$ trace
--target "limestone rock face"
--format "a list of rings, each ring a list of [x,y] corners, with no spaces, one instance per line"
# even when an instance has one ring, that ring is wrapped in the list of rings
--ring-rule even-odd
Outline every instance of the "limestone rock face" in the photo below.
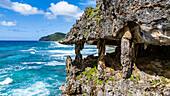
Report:
[[[66,83],[59,88],[63,91],[62,96],[169,96],[170,94],[170,78],[170,74],[168,78],[166,78],[162,76],[154,75],[155,73],[153,75],[146,73],[146,69],[140,70],[134,64],[132,74],[130,78],[124,79],[122,77],[122,71],[118,69],[118,70],[114,69],[110,67],[106,67],[103,73],[102,72],[103,76],[101,77],[100,73],[97,69],[96,67],[92,66],[91,67],[92,63],[88,65],[87,64],[93,61],[94,57],[89,55],[88,59],[85,59],[81,62],[85,62],[87,63],[82,63],[81,66],[86,66],[85,68],[77,67],[77,65],[74,65],[74,61],[70,63],[70,67],[69,68],[68,66],[66,71],[69,70],[69,75],[66,79]],[[144,66],[152,66],[154,67],[152,68],[160,68],[160,66],[164,65],[163,62],[165,61],[158,60],[154,60],[156,61],[152,61],[149,63],[157,62],[161,62],[161,64],[150,64]],[[110,54],[107,54],[106,57],[109,59],[104,59],[108,61],[111,58],[108,58],[109,57],[115,57]],[[70,58],[68,56],[66,62],[70,62]],[[145,65],[138,63],[138,66],[143,66]],[[147,70],[150,71],[150,72],[155,70]],[[169,60],[165,62],[170,62]],[[67,65],[69,63],[66,63],[66,67]],[[159,71],[161,70],[163,69],[159,69]],[[114,61],[111,62],[114,63]]]
[[[70,56],[67,57],[66,64],[66,72],[70,74],[66,79],[66,83],[60,87],[63,96],[71,95],[84,96],[148,96],[170,96],[170,30],[170,0],[97,0],[96,8],[90,7],[86,8],[82,16],[76,22],[73,26],[70,31],[66,36],[60,43],[70,45],[75,44],[75,52],[76,56],[73,62]],[[98,51],[98,56],[90,55],[83,59],[80,51],[84,48],[84,43],[88,44],[97,45]],[[105,45],[109,45],[116,46],[115,52],[105,54]]]
[[[81,41],[85,41],[88,43],[87,41],[96,41],[101,38],[109,40],[114,40],[119,41],[125,32],[123,31],[125,26],[129,26],[130,29],[133,36],[133,40],[137,43],[143,43],[157,45],[170,45],[170,23],[169,25],[170,19],[170,8],[169,10],[170,5],[170,1],[168,0],[97,0],[97,4],[96,8],[89,7],[84,11],[83,16],[80,17],[80,20],[77,20],[76,24],[74,24],[70,31],[66,36],[66,38],[60,43],[67,44],[74,44],[77,42]],[[114,42],[113,45],[118,43]]]

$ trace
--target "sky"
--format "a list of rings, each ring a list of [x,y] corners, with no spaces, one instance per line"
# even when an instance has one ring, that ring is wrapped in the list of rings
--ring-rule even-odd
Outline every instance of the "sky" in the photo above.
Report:
[[[94,0],[0,0],[0,40],[38,40],[40,37],[52,34],[56,32],[68,33],[73,24],[75,24],[76,20],[80,17],[85,9],[85,7],[96,6],[96,1]]]

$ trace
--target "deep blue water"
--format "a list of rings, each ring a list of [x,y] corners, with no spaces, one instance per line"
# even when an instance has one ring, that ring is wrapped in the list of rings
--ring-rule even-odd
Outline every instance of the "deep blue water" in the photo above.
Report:
[[[74,51],[74,46],[70,46],[62,45],[56,42],[52,42],[24,41],[0,41],[0,96],[2,95],[7,96],[58,96],[62,93],[59,89],[60,85],[65,83],[65,79],[67,75],[65,71],[65,60],[67,55],[70,55],[73,60],[75,56]],[[90,54],[97,54],[97,50],[96,47],[91,46],[87,46],[83,49],[82,53],[84,57]]]

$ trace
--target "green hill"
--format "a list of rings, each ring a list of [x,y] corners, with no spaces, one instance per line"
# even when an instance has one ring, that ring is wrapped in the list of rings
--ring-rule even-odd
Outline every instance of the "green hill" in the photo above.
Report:
[[[64,39],[66,34],[58,32],[55,33],[47,36],[45,36],[40,38],[39,41],[59,41],[63,39]]]

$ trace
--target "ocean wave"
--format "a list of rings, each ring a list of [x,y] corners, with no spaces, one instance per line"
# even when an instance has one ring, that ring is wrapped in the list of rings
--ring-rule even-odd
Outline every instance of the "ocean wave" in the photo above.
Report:
[[[35,47],[33,47],[27,50],[19,50],[23,52],[30,51],[36,52],[38,51],[33,48]]]
[[[96,49],[84,49],[80,52],[83,54],[88,54],[88,55],[97,53],[99,51]]]
[[[29,66],[25,69],[39,69],[43,66]]]
[[[50,62],[46,63],[48,64],[44,64],[47,66],[52,66],[61,65],[65,65],[65,63],[63,62],[54,61]]]
[[[76,52],[73,50],[48,50],[48,52],[57,53],[69,54],[67,53],[71,54],[74,54]]]
[[[19,59],[28,57],[30,55],[12,55],[14,56],[9,56],[5,58],[1,59],[0,60],[1,61],[14,61],[19,60]]]
[[[35,52],[30,52],[31,54],[35,54]]]
[[[0,76],[0,78],[7,77],[9,75],[2,75],[4,76]]]
[[[12,95],[17,96],[30,96],[37,95],[46,96],[50,94],[50,91],[45,87],[49,86],[47,84],[42,82],[43,81],[39,81],[31,85],[26,88],[20,89],[14,89],[9,93],[12,93]]]
[[[3,68],[5,69],[0,69],[0,74],[3,74],[8,73],[8,70],[13,70],[13,68]]]
[[[46,62],[44,62],[23,62],[20,64],[42,64]]]
[[[69,45],[64,45],[57,42],[54,42],[56,46],[54,47],[73,47]]]
[[[4,80],[5,81],[0,82],[0,85],[5,85],[10,83],[14,80],[8,77]]]

